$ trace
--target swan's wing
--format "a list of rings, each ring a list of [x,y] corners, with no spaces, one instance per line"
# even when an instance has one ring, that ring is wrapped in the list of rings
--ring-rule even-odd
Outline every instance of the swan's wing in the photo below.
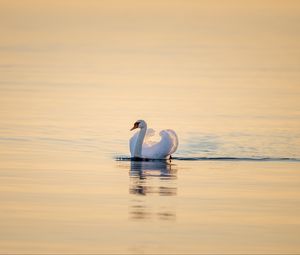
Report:
[[[155,130],[151,128],[150,128],[148,129],[147,129],[145,137],[143,143],[143,147],[149,147],[154,146],[152,145],[156,143],[150,139],[154,136],[155,136]]]
[[[148,147],[153,145],[153,143],[150,138],[155,135],[155,130],[154,130],[150,128],[148,130],[147,128],[146,134],[144,139],[143,148],[144,146]],[[135,155],[134,154],[134,151],[135,145],[137,141],[138,136],[140,132],[140,130],[133,135],[129,141],[129,144],[131,156]]]
[[[142,156],[146,158],[159,159],[163,159],[175,152],[178,146],[178,138],[176,134],[173,130],[162,130],[160,133],[161,139],[160,141],[156,143],[152,143],[151,145],[147,144],[148,143],[143,144],[142,152]]]
[[[167,130],[163,130],[168,133],[169,136],[172,141],[172,147],[169,154],[171,155],[172,154],[177,150],[178,145],[179,141],[178,142],[178,137],[174,130],[168,129]]]

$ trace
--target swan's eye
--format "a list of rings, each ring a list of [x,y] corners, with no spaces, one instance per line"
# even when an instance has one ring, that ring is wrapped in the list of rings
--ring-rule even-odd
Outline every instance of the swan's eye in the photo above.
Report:
[[[141,122],[135,122],[135,124],[134,125],[138,127],[140,123]]]

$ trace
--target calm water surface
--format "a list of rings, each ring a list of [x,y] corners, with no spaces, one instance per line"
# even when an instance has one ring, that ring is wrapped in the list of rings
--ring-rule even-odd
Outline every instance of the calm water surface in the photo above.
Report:
[[[99,253],[182,253],[186,254],[213,253],[300,253],[300,57],[300,7],[296,1],[265,3],[251,1],[232,5],[222,2],[187,1],[152,3],[129,2],[121,1],[117,5],[97,1],[75,2],[71,7],[68,2],[46,1],[40,2],[0,2],[0,27],[3,35],[0,42],[0,253]],[[128,139],[133,135],[129,130],[134,122],[141,118],[146,119],[148,126],[158,130],[169,127],[177,131],[180,144],[172,162],[132,162],[126,159],[129,155]]]

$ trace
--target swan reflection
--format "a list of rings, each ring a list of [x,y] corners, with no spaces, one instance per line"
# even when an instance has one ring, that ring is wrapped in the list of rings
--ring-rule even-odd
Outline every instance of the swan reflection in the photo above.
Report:
[[[177,194],[177,188],[169,185],[172,184],[172,180],[176,180],[176,170],[172,169],[172,164],[164,161],[131,161],[130,173],[131,181],[130,189],[130,193],[139,195],[158,194],[162,196],[173,196]],[[158,181],[154,182],[155,179],[158,179]],[[159,185],[153,185],[157,183]],[[162,182],[165,180],[167,182]]]
[[[174,207],[175,196],[177,195],[176,177],[176,167],[177,166],[165,161],[130,161],[130,178],[129,193],[134,195],[130,209],[130,218],[136,220],[151,220],[155,219],[162,220],[176,220],[176,211]],[[173,199],[169,198],[162,198],[167,196],[170,197],[174,197]]]

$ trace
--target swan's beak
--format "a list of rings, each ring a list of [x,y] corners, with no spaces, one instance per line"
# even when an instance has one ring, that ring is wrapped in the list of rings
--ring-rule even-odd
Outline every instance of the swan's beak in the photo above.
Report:
[[[137,128],[138,128],[139,124],[140,123],[134,123],[134,126],[129,130],[131,131]]]

